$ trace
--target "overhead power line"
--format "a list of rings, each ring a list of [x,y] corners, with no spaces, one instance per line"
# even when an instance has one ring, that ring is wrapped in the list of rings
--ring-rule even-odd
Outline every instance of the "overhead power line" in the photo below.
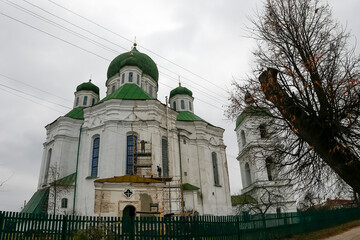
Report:
[[[90,38],[84,35],[74,31],[45,17],[42,16],[17,4],[7,0],[0,0],[17,9],[33,16],[41,20],[46,22],[51,25],[57,27],[70,33],[92,43],[104,49],[114,53],[118,53],[118,51],[105,45]],[[99,38],[115,45],[123,49],[128,50],[125,48],[118,44],[108,40],[88,30],[70,22],[65,19],[58,16],[40,7],[25,0],[23,1],[49,14],[70,24]],[[219,93],[206,88],[202,85],[195,82],[190,79],[183,77],[182,79],[188,80],[193,84],[205,89],[213,94],[217,95],[221,97],[225,97]],[[164,69],[178,76],[179,74],[161,65],[157,64],[159,67]],[[216,101],[224,101],[211,95],[199,89],[196,89],[213,98],[216,98]],[[174,78],[169,75],[169,77]]]
[[[1,73],[0,72],[0,76],[1,76],[10,80],[17,82],[34,89],[41,92],[46,93],[50,95],[66,101],[69,102],[73,102],[68,99],[62,97],[49,92],[33,86],[24,82],[13,78],[5,75]]]
[[[137,45],[139,46],[151,53],[161,58],[170,63],[199,78],[207,82],[220,89],[221,89],[227,93],[228,93],[228,90],[220,86],[213,83],[209,80],[194,72],[174,62],[147,48],[142,45]],[[62,5],[51,0],[47,0],[57,6],[91,23],[115,35],[123,39],[132,43],[133,42],[132,40],[121,35],[104,26],[97,23],[69,9]]]
[[[92,54],[105,60],[110,62],[110,59],[105,58],[98,54],[81,47],[66,40],[49,33],[40,29],[8,15],[1,12],[0,13],[1,14],[11,19],[30,27],[55,38],[69,44],[82,50]],[[37,14],[30,11],[19,6],[20,7],[15,7],[19,9],[21,8],[23,12],[24,11],[47,22],[51,24],[52,25],[63,28],[63,29],[67,29],[66,27],[60,26],[52,21],[40,16]],[[197,88],[194,89],[196,89],[211,98],[212,98],[217,101],[223,101],[218,98],[217,98],[212,95],[208,94],[205,92]],[[202,100],[198,99],[199,101],[216,108],[222,110],[222,109],[214,105]],[[177,81],[175,78],[167,74],[160,71],[161,74],[167,76],[167,78],[173,80]],[[103,49],[109,50],[113,50],[107,47]],[[166,68],[164,68],[171,72],[177,74],[176,73]],[[195,85],[199,85],[200,86],[199,84],[194,83]],[[101,45],[106,46],[100,43],[98,43]],[[73,32],[72,30],[69,31]],[[112,51],[116,52],[115,50]]]
[[[24,22],[20,20],[10,16],[2,12],[0,12],[0,14],[11,19],[29,27],[41,32],[47,35],[55,38],[68,44],[78,48],[82,50],[98,57],[107,61],[110,61],[110,59],[105,58],[93,52],[81,47],[66,40],[49,33],[31,25]]]
[[[65,106],[61,104],[47,100],[48,99],[41,98],[39,97],[25,92],[8,86],[0,83],[0,86],[7,88],[20,93],[27,95],[31,97],[36,98],[40,100],[48,102],[53,104],[64,108],[70,109],[72,109],[67,106]]]

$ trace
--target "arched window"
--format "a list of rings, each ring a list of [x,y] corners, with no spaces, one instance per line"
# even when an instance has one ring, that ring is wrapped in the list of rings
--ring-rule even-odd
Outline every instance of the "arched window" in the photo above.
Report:
[[[181,100],[181,109],[185,109],[185,101],[183,100]]]
[[[266,168],[268,176],[268,180],[271,181],[273,181],[275,176],[275,168],[274,163],[271,157],[267,157],[265,161],[266,161]]]
[[[140,77],[138,73],[137,76],[137,84],[140,85]]]
[[[152,96],[153,96],[153,87],[151,84],[149,87],[149,95]]]
[[[133,72],[129,72],[129,82],[133,82]]]
[[[169,170],[168,153],[168,141],[166,137],[162,137],[162,170],[164,178],[169,176]]]
[[[250,185],[252,182],[251,177],[251,173],[249,163],[246,163],[245,166],[245,178],[246,184],[245,182],[246,187]]]
[[[113,85],[112,88],[111,92],[112,94],[115,90],[115,85]]]
[[[68,199],[66,198],[62,198],[61,201],[61,208],[67,208],[68,206]]]
[[[123,72],[121,79],[121,83],[124,84],[125,76],[125,74]]]
[[[126,170],[126,174],[131,175],[136,174],[136,171],[134,174],[133,169],[134,163],[138,162],[137,161],[137,156],[136,158],[135,154],[137,150],[137,137],[133,132],[132,134],[127,136],[127,153]]]
[[[212,162],[213,168],[214,182],[215,186],[219,186],[220,185],[219,180],[218,167],[217,158],[217,154],[214,152],[212,152]]]
[[[84,96],[83,103],[83,105],[87,105],[87,101],[88,97],[86,96]]]
[[[173,108],[176,112],[176,101],[174,101],[173,104]]]
[[[95,103],[95,98],[92,98],[92,107]]]
[[[246,145],[246,141],[245,134],[244,130],[241,130],[241,137],[242,145],[245,146]]]
[[[189,110],[192,111],[192,104],[190,100],[189,103]]]
[[[77,97],[76,100],[76,106],[78,106],[79,102],[79,97]]]
[[[262,138],[266,138],[267,137],[267,133],[266,128],[264,124],[261,124],[259,127],[260,137]]]
[[[92,160],[91,169],[91,177],[97,177],[98,173],[99,154],[100,144],[100,137],[95,137],[93,140]]]
[[[45,167],[44,182],[46,184],[48,183],[48,179],[50,164],[52,152],[52,151],[51,147],[48,151],[46,162]]]

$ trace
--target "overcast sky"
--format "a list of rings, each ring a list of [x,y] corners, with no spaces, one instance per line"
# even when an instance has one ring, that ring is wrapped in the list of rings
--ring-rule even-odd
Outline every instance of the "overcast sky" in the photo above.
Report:
[[[237,0],[159,1],[80,0],[76,1],[54,0],[0,0],[0,99],[1,105],[0,130],[0,181],[6,181],[0,188],[0,210],[18,211],[25,200],[29,200],[36,190],[46,132],[43,127],[71,110],[76,86],[92,77],[92,82],[100,87],[101,99],[105,96],[106,73],[110,61],[123,52],[130,50],[135,36],[138,44],[138,50],[147,54],[157,63],[160,72],[158,98],[162,103],[172,89],[178,86],[178,75],[183,85],[193,91],[195,113],[209,122],[225,129],[224,140],[226,145],[231,189],[232,194],[239,193],[241,188],[239,168],[236,158],[238,152],[234,130],[235,124],[224,117],[224,112],[232,79],[243,79],[250,73],[251,59],[251,51],[255,46],[254,40],[247,38],[246,26],[251,26],[247,18],[254,15],[255,8],[262,9],[262,0]],[[350,30],[355,38],[360,36],[359,19],[360,0],[330,0],[330,4],[336,19]],[[69,8],[70,12],[61,7]]]

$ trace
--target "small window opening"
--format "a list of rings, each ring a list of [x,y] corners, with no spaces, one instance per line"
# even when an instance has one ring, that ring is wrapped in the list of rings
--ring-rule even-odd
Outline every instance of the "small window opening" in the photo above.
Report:
[[[189,110],[192,111],[192,104],[190,100],[189,103]]]
[[[129,72],[129,82],[133,82],[133,72]]]
[[[181,109],[185,109],[185,101],[183,100],[181,100]]]
[[[79,102],[79,97],[77,97],[76,100],[76,106],[78,106]]]
[[[173,104],[173,108],[176,112],[176,101],[174,101]]]
[[[62,198],[61,201],[61,208],[67,208],[68,206],[68,199],[66,198]]]
[[[149,95],[152,96],[153,96],[153,88],[150,84],[149,89]]]
[[[84,96],[83,105],[87,105],[87,101],[88,97],[86,96]]]
[[[124,84],[125,76],[124,72],[122,75],[122,78],[121,83]]]
[[[112,94],[115,90],[115,85],[112,86],[112,92],[111,90]]]
[[[266,138],[267,137],[267,133],[265,125],[263,125],[263,124],[259,126],[260,136],[262,138]]]
[[[246,145],[246,141],[245,134],[244,130],[241,130],[241,137],[242,145],[245,146]]]
[[[137,84],[140,85],[140,77],[138,73],[137,76]]]

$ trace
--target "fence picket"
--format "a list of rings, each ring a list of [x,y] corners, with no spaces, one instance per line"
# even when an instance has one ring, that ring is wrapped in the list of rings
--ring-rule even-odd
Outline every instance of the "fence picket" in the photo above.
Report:
[[[360,218],[360,208],[352,208],[350,209],[345,209],[311,212],[274,214],[243,216],[224,216],[220,217],[212,216],[193,216],[171,217],[137,217],[133,218],[81,216],[76,216],[72,215],[66,216],[61,215],[35,214],[11,212],[0,212],[0,240],[24,239],[28,240],[33,239],[44,239],[71,240],[80,229],[84,230],[90,228],[100,227],[113,234],[115,239],[159,239],[163,240],[168,239],[231,239],[244,240],[261,238],[272,239],[279,238],[320,229],[326,227],[330,227]]]

